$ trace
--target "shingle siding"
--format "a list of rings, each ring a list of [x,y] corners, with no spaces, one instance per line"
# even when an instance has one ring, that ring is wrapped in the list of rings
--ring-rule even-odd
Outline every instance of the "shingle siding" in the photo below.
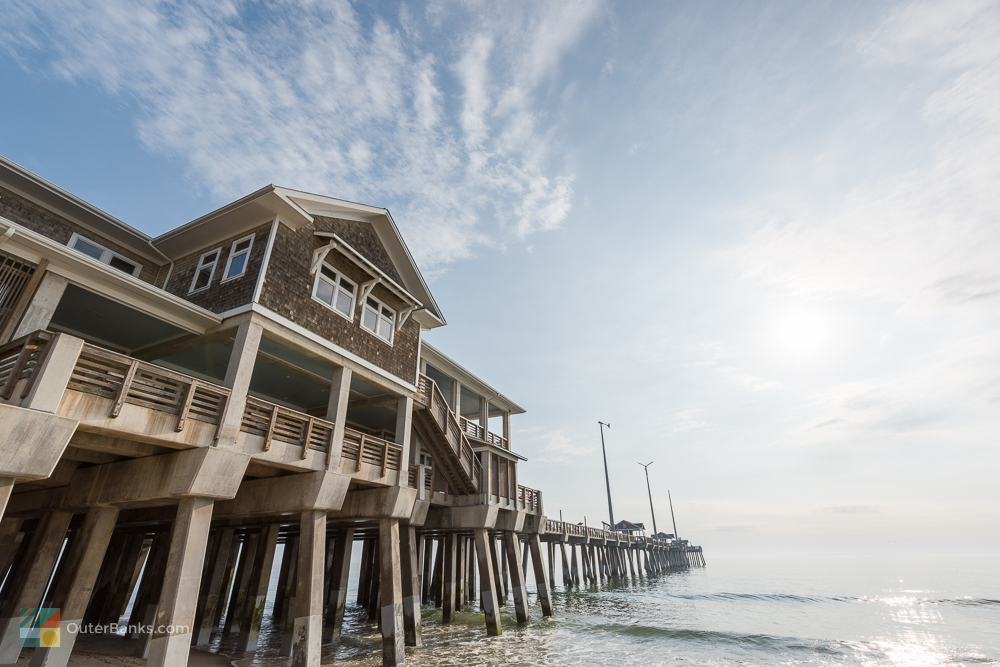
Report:
[[[413,383],[417,369],[420,326],[411,319],[397,332],[391,345],[360,327],[360,306],[356,304],[353,321],[349,321],[311,297],[314,280],[309,271],[314,250],[324,244],[322,240],[314,236],[315,231],[333,231],[396,280],[397,274],[373,231],[366,232],[356,226],[368,224],[317,218],[315,223],[293,230],[280,224],[259,301],[261,305],[330,341],[408,383]],[[334,250],[327,257],[327,262],[358,285],[371,277]],[[385,288],[378,284],[371,294],[398,312],[407,306]],[[337,230],[348,230],[349,237]]]
[[[251,303],[272,226],[270,222],[251,230],[244,231],[211,246],[199,250],[176,260],[166,290],[173,294],[214,312],[221,313]],[[247,269],[243,276],[223,283],[222,279],[232,247],[233,242],[250,234],[254,237]],[[210,287],[190,295],[189,292],[195,272],[203,254],[221,247],[220,257]]]
[[[124,257],[142,266],[138,279],[148,283],[154,283],[161,266],[90,229],[66,219],[0,186],[0,215],[59,243],[66,246],[74,233],[92,240]]]

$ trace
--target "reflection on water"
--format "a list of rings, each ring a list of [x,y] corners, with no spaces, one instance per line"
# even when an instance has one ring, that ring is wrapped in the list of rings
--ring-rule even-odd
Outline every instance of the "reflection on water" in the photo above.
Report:
[[[454,623],[442,626],[440,609],[423,609],[424,648],[407,650],[407,664],[420,666],[617,665],[898,665],[908,667],[940,665],[1000,665],[1000,580],[992,570],[992,558],[966,559],[961,570],[934,558],[846,558],[796,559],[714,558],[707,567],[638,581],[567,589],[558,585],[555,592],[556,618],[542,619],[534,597],[530,622],[518,627],[510,605],[502,616],[504,635],[487,639],[480,614],[461,612]],[[361,609],[349,605],[342,638],[323,647],[323,664],[381,665],[381,634]],[[271,624],[268,608],[259,651],[251,657],[234,652],[236,637],[215,640],[214,650],[233,657],[239,667],[288,665],[290,659],[277,657],[282,631]]]

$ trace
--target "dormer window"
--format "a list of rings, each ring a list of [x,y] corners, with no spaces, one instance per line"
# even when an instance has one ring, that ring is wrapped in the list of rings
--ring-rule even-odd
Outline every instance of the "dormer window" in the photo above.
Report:
[[[71,248],[107,265],[132,276],[138,276],[143,266],[130,260],[115,252],[87,238],[74,233],[67,245]]]
[[[231,279],[240,277],[246,273],[249,258],[249,254],[252,247],[254,236],[249,235],[234,242],[232,246],[224,275],[223,282]]]
[[[367,296],[365,302],[362,317],[361,326],[365,329],[391,344],[393,339],[393,335],[396,313],[373,296]]]
[[[357,286],[351,281],[328,265],[323,264],[317,274],[316,280],[314,284],[313,297],[347,319],[353,321]]]
[[[195,271],[189,291],[189,293],[197,292],[208,288],[214,276],[214,272],[218,263],[221,251],[221,248],[217,248],[202,255]]]

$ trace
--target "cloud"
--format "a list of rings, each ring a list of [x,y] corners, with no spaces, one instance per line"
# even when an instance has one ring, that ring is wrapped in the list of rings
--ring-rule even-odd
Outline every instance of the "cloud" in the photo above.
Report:
[[[842,198],[832,213],[815,209],[795,191],[776,192],[747,206],[741,213],[757,227],[747,240],[726,252],[723,259],[733,262],[743,276],[787,294],[824,297],[850,295],[894,303],[901,313],[922,314],[956,306],[986,303],[1000,294],[1000,194],[1000,49],[1000,8],[994,3],[973,1],[949,3],[910,2],[891,11],[879,26],[856,42],[857,52],[869,67],[891,72],[896,68],[922,72],[931,89],[915,88],[909,92],[918,102],[919,144],[907,146],[911,152],[898,157],[907,168],[860,179]],[[842,166],[848,174],[855,165]]]
[[[183,160],[191,178],[221,201],[237,198],[269,182],[391,208],[419,261],[428,268],[471,255],[475,247],[558,227],[571,211],[573,173],[565,171],[552,144],[554,122],[541,123],[534,98],[539,87],[558,73],[561,60],[599,15],[600,1],[512,5],[503,9],[486,6],[429,6],[424,13],[404,8],[398,16],[363,16],[349,2],[289,0],[263,4],[233,1],[208,4],[113,0],[82,3],[50,0],[8,7],[0,32],[0,48],[29,68],[46,70],[73,82],[100,85],[108,93],[138,106],[138,137],[150,152]]]
[[[819,508],[819,512],[823,513],[846,514],[874,514],[879,513],[878,509],[874,507],[865,505],[850,505],[848,506],[835,506]]]
[[[569,437],[564,429],[557,429],[546,431],[536,430],[523,432],[518,439],[525,451],[533,450],[540,452],[531,458],[539,463],[560,464],[593,454],[597,448],[593,446],[583,446]]]

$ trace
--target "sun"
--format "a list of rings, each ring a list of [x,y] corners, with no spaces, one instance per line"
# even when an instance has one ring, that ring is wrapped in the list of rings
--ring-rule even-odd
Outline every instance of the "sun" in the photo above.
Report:
[[[798,306],[777,312],[770,318],[766,334],[769,345],[777,356],[791,362],[802,363],[819,361],[833,349],[838,337],[836,320],[826,311],[816,306]]]

